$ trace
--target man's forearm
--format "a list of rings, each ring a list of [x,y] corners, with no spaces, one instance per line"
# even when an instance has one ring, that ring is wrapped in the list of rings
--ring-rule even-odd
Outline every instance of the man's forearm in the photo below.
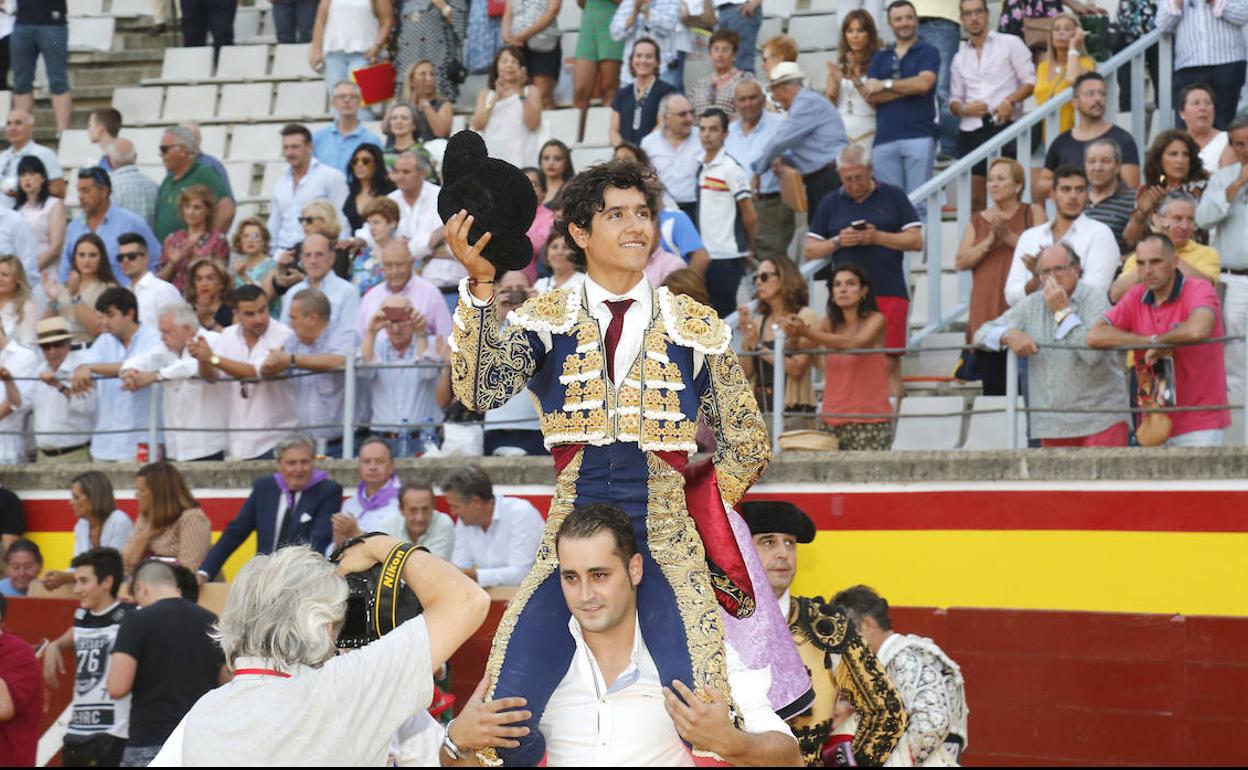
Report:
[[[319,355],[299,355],[291,359],[297,358],[297,368],[312,371],[323,372],[345,368],[346,360],[344,356],[335,354],[321,354]]]
[[[219,358],[219,363],[216,367],[231,377],[238,379],[255,379],[258,375],[254,366],[247,362],[224,358]]]
[[[710,749],[720,756],[724,761],[733,766],[779,766],[800,767],[804,765],[798,744],[794,738],[783,733],[774,731],[758,734],[751,734],[733,729],[731,737],[723,747],[714,747]]]

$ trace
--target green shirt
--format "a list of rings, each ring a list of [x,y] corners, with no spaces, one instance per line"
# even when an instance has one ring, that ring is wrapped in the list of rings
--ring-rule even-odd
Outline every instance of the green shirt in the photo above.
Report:
[[[206,186],[212,190],[218,201],[231,197],[228,189],[218,174],[196,160],[180,179],[175,179],[172,173],[168,173],[159,188],[155,209],[155,235],[163,242],[166,237],[185,226],[181,216],[178,201],[181,194],[187,187],[198,184]]]

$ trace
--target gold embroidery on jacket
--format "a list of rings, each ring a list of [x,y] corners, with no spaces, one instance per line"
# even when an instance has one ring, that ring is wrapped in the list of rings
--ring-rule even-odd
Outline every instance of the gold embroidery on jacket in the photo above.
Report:
[[[724,500],[730,506],[735,506],[762,474],[771,460],[771,445],[756,399],[752,393],[735,353],[731,349],[720,355],[707,355],[705,362],[709,376],[709,386],[701,396],[701,417],[715,432],[717,445],[713,461],[716,468],[719,487]]]

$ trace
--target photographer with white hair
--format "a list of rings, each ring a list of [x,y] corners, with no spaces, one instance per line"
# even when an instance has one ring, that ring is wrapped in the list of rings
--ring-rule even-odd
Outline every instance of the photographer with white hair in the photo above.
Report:
[[[199,700],[168,740],[152,766],[382,766],[386,761],[392,735],[410,716],[431,705],[434,673],[484,620],[489,606],[488,595],[448,562],[389,536],[375,535],[347,542],[336,567],[306,546],[293,546],[251,560],[238,573],[215,633],[235,678]],[[357,598],[375,587],[378,600],[385,603],[385,590],[394,588],[397,574],[415,594],[424,611],[351,654],[334,656],[342,634],[385,632],[373,629],[370,603]],[[410,597],[390,596],[397,608]]]

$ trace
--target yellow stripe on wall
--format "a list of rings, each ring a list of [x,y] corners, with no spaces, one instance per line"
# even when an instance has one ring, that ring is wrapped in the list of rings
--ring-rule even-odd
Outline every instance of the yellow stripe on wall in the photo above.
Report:
[[[72,532],[45,532],[29,532],[26,536],[38,544],[44,557],[45,568],[51,570],[66,570],[73,556],[74,537]],[[256,553],[256,537],[253,532],[226,562],[222,569],[227,579],[232,581],[238,570]],[[220,536],[220,532],[214,532],[213,543]]]
[[[1203,615],[1248,616],[1248,533],[1191,533],[1064,531],[890,531],[820,531],[812,544],[798,546],[798,573],[792,592],[801,595],[820,595],[829,598],[841,589],[860,583],[871,586],[897,606],[973,607]]]

